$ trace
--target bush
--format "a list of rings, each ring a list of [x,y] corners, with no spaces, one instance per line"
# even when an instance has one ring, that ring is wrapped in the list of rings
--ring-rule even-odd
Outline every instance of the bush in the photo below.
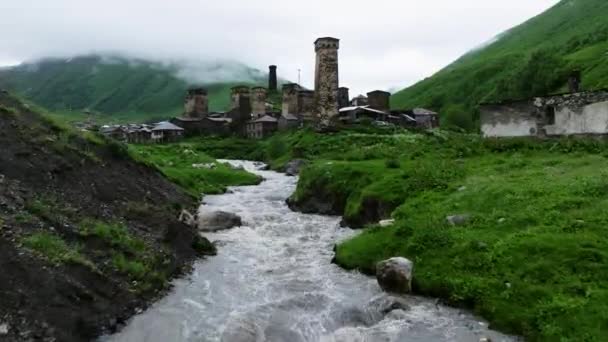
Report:
[[[397,169],[401,167],[399,160],[395,159],[387,159],[385,162],[385,166],[388,168],[393,169]]]
[[[80,254],[78,247],[70,246],[59,236],[51,233],[43,232],[39,232],[26,237],[23,240],[23,245],[28,248],[40,254],[45,257],[50,261],[56,263],[66,263],[71,262],[87,266],[93,269],[96,267],[90,261]]]

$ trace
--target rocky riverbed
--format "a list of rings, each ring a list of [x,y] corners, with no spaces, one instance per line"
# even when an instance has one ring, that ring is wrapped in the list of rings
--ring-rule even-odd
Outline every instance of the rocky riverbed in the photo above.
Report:
[[[486,323],[464,311],[438,305],[435,300],[411,296],[396,298],[383,293],[375,279],[356,272],[346,271],[331,263],[333,244],[358,232],[339,226],[340,218],[292,212],[284,201],[295,189],[297,178],[269,171],[262,171],[251,162],[233,162],[265,178],[261,185],[232,188],[228,194],[205,197],[204,210],[219,210],[234,213],[242,217],[243,226],[206,235],[219,246],[217,256],[197,263],[189,277],[175,281],[173,290],[169,295],[135,318],[118,334],[101,338],[105,342],[225,341],[478,341],[483,338],[489,338],[493,341],[515,341],[515,338],[489,330]]]

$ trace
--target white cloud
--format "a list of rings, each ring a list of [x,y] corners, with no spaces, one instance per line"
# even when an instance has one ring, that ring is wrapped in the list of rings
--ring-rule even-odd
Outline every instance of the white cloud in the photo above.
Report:
[[[554,0],[424,0],[405,0],[345,1],[311,0],[298,2],[279,0],[172,0],[112,0],[98,1],[66,0],[2,0],[0,4],[0,64],[52,56],[66,56],[94,52],[116,52],[141,58],[204,60],[233,59],[266,71],[268,64],[278,64],[280,77],[297,80],[297,69],[302,69],[302,82],[309,87],[313,84],[314,61],[313,40],[319,36],[334,36],[341,39],[340,62],[341,84],[350,87],[355,94],[375,88],[386,89],[410,84],[431,74],[472,48],[558,2]]]

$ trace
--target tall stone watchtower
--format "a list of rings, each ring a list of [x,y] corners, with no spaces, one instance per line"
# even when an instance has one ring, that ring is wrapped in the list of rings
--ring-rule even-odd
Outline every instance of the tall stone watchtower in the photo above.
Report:
[[[339,39],[328,37],[320,38],[315,41],[316,62],[315,81],[315,91],[317,111],[319,116],[319,123],[324,126],[330,125],[333,118],[338,115],[338,90],[339,86],[338,59]]]
[[[268,90],[269,92],[273,92],[277,91],[277,66],[275,65],[270,65],[269,68],[269,78],[268,82],[269,82],[268,86]]]
[[[252,117],[255,119],[264,116],[266,113],[267,89],[263,87],[253,87],[251,90],[251,101]]]
[[[202,88],[192,88],[188,90],[184,105],[184,116],[191,118],[202,118],[208,115],[208,108],[209,104],[208,97],[208,93],[206,89]]]

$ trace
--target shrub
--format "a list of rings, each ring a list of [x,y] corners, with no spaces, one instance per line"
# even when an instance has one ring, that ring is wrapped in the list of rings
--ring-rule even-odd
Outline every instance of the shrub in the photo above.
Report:
[[[81,264],[94,269],[96,268],[90,261],[80,254],[78,247],[70,246],[60,237],[54,234],[45,232],[39,232],[24,238],[23,241],[24,246],[36,252],[45,257],[50,261],[56,263],[66,263],[71,262]]]
[[[395,159],[387,159],[385,162],[385,166],[388,168],[392,169],[396,169],[400,168],[400,164],[399,160]]]

